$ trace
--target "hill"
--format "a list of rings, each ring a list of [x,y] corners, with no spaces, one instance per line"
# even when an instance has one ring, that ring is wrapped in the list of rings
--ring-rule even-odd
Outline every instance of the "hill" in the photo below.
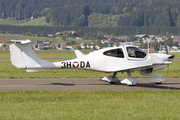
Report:
[[[43,25],[64,26],[68,26],[89,27],[96,26],[100,27],[109,26],[107,27],[116,26],[139,26],[137,27],[146,26],[152,26],[167,27],[180,26],[180,0],[160,0],[162,1],[154,0],[109,0],[90,0],[92,1],[84,0],[45,0],[33,0],[29,1],[25,0],[0,0],[0,19],[12,18],[19,21],[24,20],[30,19],[33,15],[34,18],[38,18],[43,16],[42,20],[34,20],[27,23],[23,23],[22,25]],[[45,24],[44,20],[48,23],[50,24]],[[10,24],[14,24],[9,22]]]

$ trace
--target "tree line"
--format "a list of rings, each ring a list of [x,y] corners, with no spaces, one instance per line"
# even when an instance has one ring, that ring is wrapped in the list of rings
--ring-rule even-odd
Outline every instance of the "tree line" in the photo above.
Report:
[[[157,26],[153,27],[141,26],[143,27],[132,26],[128,26],[110,27],[78,27],[68,26],[62,27],[44,26],[22,26],[4,25],[0,25],[0,33],[6,33],[6,32],[14,34],[21,34],[24,32],[30,32],[34,34],[43,34],[44,32],[48,34],[55,34],[56,32],[67,31],[76,31],[76,32],[80,30],[84,33],[84,36],[87,33],[93,33],[99,35],[109,34],[118,36],[123,35],[133,35],[140,34],[157,35],[167,35],[165,36],[174,35],[179,35],[180,31],[180,27],[159,27]]]

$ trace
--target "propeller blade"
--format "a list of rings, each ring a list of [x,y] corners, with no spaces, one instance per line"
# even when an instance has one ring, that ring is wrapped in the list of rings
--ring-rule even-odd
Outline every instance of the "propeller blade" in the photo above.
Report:
[[[169,51],[168,50],[166,42],[165,44],[166,54],[169,55]]]
[[[167,66],[167,78],[169,74],[169,63]]]

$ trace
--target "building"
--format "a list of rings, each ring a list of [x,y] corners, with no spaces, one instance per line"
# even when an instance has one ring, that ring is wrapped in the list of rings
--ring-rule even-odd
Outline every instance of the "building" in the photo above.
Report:
[[[38,44],[38,49],[40,50],[44,50],[44,44]]]
[[[111,41],[107,39],[104,39],[102,40],[101,41],[102,44],[107,43],[109,43]]]
[[[68,31],[69,34],[70,32],[73,36],[78,37],[78,36],[75,31]]]
[[[61,47],[62,49],[66,49],[66,45],[67,47],[66,43],[61,43]]]
[[[56,35],[62,35],[62,33],[60,32],[56,32],[55,36]]]
[[[37,46],[36,48],[37,44],[31,44],[32,49],[35,50],[36,50]]]
[[[149,38],[149,36],[145,34],[139,34],[141,35],[136,35],[134,36],[141,39],[144,38]]]
[[[2,40],[0,40],[0,47],[3,47],[4,45],[4,41]]]
[[[53,37],[53,34],[47,34],[47,37]]]
[[[105,35],[103,36],[110,40],[115,40],[120,39],[116,36],[109,35]]]
[[[119,39],[122,40],[126,39],[128,37],[126,36],[119,36]]]
[[[51,43],[51,48],[54,49],[59,49],[59,43]]]
[[[47,40],[43,40],[42,43],[45,44],[50,44],[51,42]]]
[[[180,42],[180,36],[171,36],[171,37],[173,40],[173,42]]]
[[[140,45],[140,43],[138,42],[119,42],[120,45],[133,45],[139,47]]]

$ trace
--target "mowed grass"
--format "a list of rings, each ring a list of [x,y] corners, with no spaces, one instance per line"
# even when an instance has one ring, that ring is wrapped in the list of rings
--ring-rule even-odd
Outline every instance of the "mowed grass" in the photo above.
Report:
[[[5,19],[0,19],[0,24],[4,25],[8,25],[7,24],[9,25],[18,23],[17,22],[17,20]]]
[[[46,25],[46,21],[44,20],[47,18],[44,17],[40,17],[42,18],[37,18],[27,22],[26,22],[18,25],[25,26],[23,25],[28,26],[30,25],[35,26],[41,26]]]
[[[100,78],[114,74],[112,73],[106,73],[90,71],[85,70],[71,69],[61,69],[49,71],[35,72],[31,73],[27,73],[25,69],[19,69],[12,65],[10,61],[8,61],[4,60],[0,61],[0,78]],[[167,67],[163,70],[155,72],[153,73],[155,74],[162,75],[166,78],[180,78],[180,61],[178,60],[173,60],[171,65],[169,67],[169,71]],[[135,71],[137,72],[132,73],[132,77],[139,78],[147,77],[148,76],[143,76],[139,74],[139,72]],[[125,73],[119,73],[118,72],[117,77],[122,78],[127,78],[127,74]]]
[[[51,59],[52,58],[69,58],[73,59],[71,58],[76,58],[75,52],[71,50],[35,50],[36,55],[40,58],[47,58]],[[10,58],[10,51],[8,50],[2,50],[1,48],[0,53],[0,58]],[[81,52],[85,53],[83,54],[87,54],[91,51],[87,50],[81,50]]]
[[[34,51],[38,57],[43,58],[50,58],[48,59],[55,58],[76,58],[75,52],[72,50],[34,50]],[[10,51],[8,50],[0,49],[0,58],[10,58]],[[170,55],[175,55],[175,58],[180,58],[180,52],[171,52]],[[80,50],[81,52],[85,54],[90,54],[88,53],[93,51],[94,50],[90,50],[86,49],[87,50]]]
[[[175,58],[180,58],[180,52],[169,52],[170,55],[175,55]],[[165,54],[167,53],[163,52],[161,52]]]
[[[74,92],[69,92],[65,91],[55,92],[47,91],[43,92],[39,91],[31,92],[33,91],[9,92],[0,92],[0,119],[5,120],[13,120],[11,119],[20,120],[24,119],[29,120],[40,120],[38,119],[54,120],[58,119],[59,120],[171,120],[176,120],[180,119],[180,113],[179,115],[180,107],[180,91],[161,91],[157,92],[151,91],[136,91],[132,92],[124,91],[103,91],[96,91]]]

